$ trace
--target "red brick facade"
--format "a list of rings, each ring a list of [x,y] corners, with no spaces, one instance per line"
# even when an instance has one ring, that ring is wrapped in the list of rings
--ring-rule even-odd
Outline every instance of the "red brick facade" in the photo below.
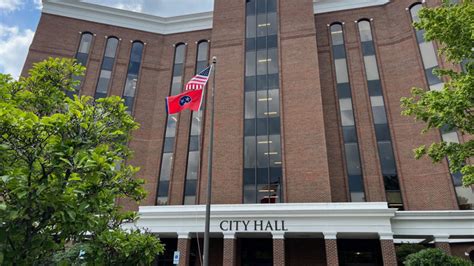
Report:
[[[400,98],[410,95],[411,87],[427,87],[423,66],[408,9],[416,0],[393,0],[383,5],[318,14],[314,15],[313,0],[285,1],[278,2],[278,41],[280,84],[281,137],[283,177],[283,203],[336,202],[350,202],[343,141],[330,40],[329,25],[336,22],[343,23],[347,61],[366,197],[368,202],[385,202],[386,198],[379,158],[360,42],[356,22],[361,19],[370,19],[372,28],[387,114],[405,210],[458,210],[458,205],[447,163],[433,164],[427,159],[415,160],[412,151],[416,146],[441,140],[439,132],[433,131],[419,135],[424,125],[401,115]],[[48,57],[74,57],[77,51],[81,34],[86,31],[94,34],[85,77],[80,94],[93,96],[97,84],[107,36],[115,36],[120,39],[108,94],[121,96],[124,89],[132,42],[140,39],[145,45],[138,81],[133,114],[140,127],[134,134],[129,146],[136,152],[130,163],[141,168],[137,177],[144,179],[148,196],[140,205],[155,205],[166,123],[164,98],[169,95],[172,80],[174,44],[186,43],[184,82],[194,75],[198,40],[210,40],[210,55],[218,58],[216,73],[215,117],[212,204],[243,204],[244,77],[245,69],[245,1],[215,0],[212,29],[170,34],[159,34],[43,13],[23,70],[25,76],[32,64]],[[325,239],[319,236],[309,239],[273,238],[273,265],[339,265],[339,259],[337,239]],[[190,112],[179,113],[169,191],[169,205],[183,205],[191,118]],[[196,204],[205,204],[206,192],[209,137],[209,110],[205,109],[200,171],[198,179]],[[214,254],[213,265],[240,265],[239,243],[236,239],[226,238],[214,246],[221,254]],[[380,244],[384,265],[397,265],[393,240],[381,240]],[[181,253],[180,265],[189,265],[190,239],[179,238],[177,248]],[[446,241],[435,245],[448,252],[451,248]],[[136,204],[120,201],[125,208],[136,209]]]

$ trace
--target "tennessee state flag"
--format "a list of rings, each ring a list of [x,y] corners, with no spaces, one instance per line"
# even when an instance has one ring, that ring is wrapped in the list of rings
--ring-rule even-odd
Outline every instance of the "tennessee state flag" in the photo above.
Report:
[[[199,111],[202,101],[203,89],[197,89],[195,90],[189,90],[175,96],[170,96],[166,98],[166,106],[168,114],[173,114],[183,111],[181,110],[189,109],[193,111]]]
[[[198,74],[191,79],[185,86],[185,92],[177,95],[173,96],[166,97],[166,108],[168,114],[173,114],[183,111],[181,110],[189,109],[193,111],[199,111],[202,101],[203,94],[203,90],[208,81],[211,70],[211,65],[203,70]]]

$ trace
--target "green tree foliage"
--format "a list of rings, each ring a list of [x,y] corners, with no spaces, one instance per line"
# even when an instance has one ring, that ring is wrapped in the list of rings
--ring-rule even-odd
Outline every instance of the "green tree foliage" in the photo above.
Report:
[[[453,266],[472,266],[471,262],[462,259],[454,256],[450,256],[445,253],[439,249],[429,248],[430,249],[425,249],[413,254],[409,255],[404,262],[405,265],[412,266],[448,266],[446,265]]]
[[[428,91],[418,88],[412,89],[412,97],[402,99],[403,114],[414,117],[426,123],[425,132],[433,128],[449,130],[456,130],[461,134],[471,136],[474,132],[474,104],[474,5],[472,0],[465,0],[461,3],[456,5],[445,1],[441,6],[433,8],[422,8],[419,13],[420,21],[414,24],[416,28],[425,30],[425,39],[437,41],[440,46],[440,53],[450,62],[455,65],[464,64],[464,71],[457,72],[451,69],[436,70],[436,74],[444,77],[447,81],[441,91]],[[428,147],[422,146],[415,150],[416,159],[428,154],[433,162],[441,162],[445,157],[449,158],[451,171],[456,172],[461,171],[464,175],[462,183],[466,186],[474,184],[474,166],[466,160],[474,156],[474,139],[461,144],[442,142],[432,144]]]
[[[136,219],[136,213],[122,211],[116,203],[117,198],[126,198],[138,201],[144,198],[143,180],[133,178],[138,169],[124,163],[132,155],[127,145],[133,130],[138,128],[138,124],[126,112],[126,108],[119,97],[111,97],[94,101],[90,96],[71,99],[65,96],[65,91],[72,91],[79,81],[72,76],[82,76],[85,68],[69,59],[50,59],[36,64],[30,71],[28,77],[16,81],[7,75],[0,74],[0,264],[34,265],[50,263],[54,260],[70,263],[79,259],[79,251],[81,261],[92,261],[99,265],[117,263],[133,265],[149,263],[159,253],[163,251],[163,246],[154,236],[134,230],[125,230],[121,225]]]
[[[400,265],[404,262],[408,255],[419,252],[420,251],[427,248],[426,246],[419,244],[411,244],[405,243],[398,246],[396,246],[396,254],[397,260]]]

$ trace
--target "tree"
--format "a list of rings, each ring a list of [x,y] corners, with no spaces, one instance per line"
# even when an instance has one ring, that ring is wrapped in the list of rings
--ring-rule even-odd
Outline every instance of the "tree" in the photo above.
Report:
[[[457,257],[448,255],[444,252],[439,249],[432,248],[428,248],[420,251],[416,253],[409,255],[404,262],[405,265],[412,266],[443,266],[447,265],[454,266],[472,266],[471,262],[462,259]]]
[[[397,262],[398,262],[400,266],[410,254],[416,253],[422,250],[427,248],[426,246],[419,244],[414,244],[404,243],[396,247],[396,252]]]
[[[412,89],[412,97],[401,99],[404,115],[411,116],[426,123],[423,132],[436,128],[448,131],[456,130],[463,135],[472,135],[474,131],[474,104],[474,51],[473,47],[474,39],[474,6],[472,0],[465,0],[459,4],[451,4],[445,0],[441,6],[433,8],[422,8],[419,13],[420,21],[415,23],[416,28],[425,30],[425,39],[437,41],[440,46],[439,52],[451,63],[455,65],[463,64],[464,71],[455,71],[451,69],[439,69],[434,72],[439,76],[443,76],[447,81],[441,91],[428,91],[418,88]],[[419,158],[427,154],[435,164],[447,157],[450,163],[450,170],[454,173],[460,171],[463,175],[463,185],[468,186],[474,184],[474,166],[468,161],[474,154],[474,142],[472,138],[463,143],[441,142],[432,144],[428,147],[424,146],[415,149],[415,158]]]
[[[117,198],[127,198],[137,201],[144,199],[143,180],[133,178],[138,168],[125,164],[131,155],[128,145],[132,131],[138,128],[138,124],[126,112],[126,108],[119,96],[95,100],[87,96],[67,98],[64,91],[73,91],[80,81],[71,77],[84,75],[85,68],[70,59],[50,59],[33,65],[28,77],[16,81],[7,75],[0,74],[0,263],[25,265],[44,264],[63,261],[71,263],[76,260],[103,264],[118,263],[147,264],[159,253],[163,251],[163,245],[153,235],[134,230],[122,229],[121,224],[136,220],[136,212],[124,212],[116,203]]]

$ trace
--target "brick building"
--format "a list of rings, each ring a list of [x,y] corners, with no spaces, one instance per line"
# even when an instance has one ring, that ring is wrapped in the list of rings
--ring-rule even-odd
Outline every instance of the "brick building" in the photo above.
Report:
[[[74,57],[88,68],[78,93],[98,98],[110,95],[122,95],[130,112],[141,125],[130,144],[135,153],[132,164],[142,167],[138,177],[145,179],[148,196],[138,209],[141,217],[137,225],[157,234],[166,245],[167,253],[157,258],[157,265],[172,265],[173,251],[180,250],[180,265],[199,265],[204,227],[209,136],[209,113],[204,104],[201,111],[166,116],[164,97],[182,92],[183,85],[198,71],[206,67],[211,56],[217,56],[215,125],[211,227],[211,265],[396,265],[394,246],[409,241],[437,246],[449,253],[464,257],[474,250],[474,195],[472,189],[461,186],[459,173],[449,173],[447,161],[434,165],[428,159],[414,160],[412,148],[439,140],[463,142],[465,138],[456,132],[432,131],[420,136],[423,125],[401,115],[400,98],[409,95],[412,86],[438,90],[444,82],[432,74],[433,68],[448,64],[436,55],[437,43],[424,41],[423,32],[411,27],[420,7],[438,5],[439,1],[393,0],[216,0],[212,12],[165,18],[71,0],[44,0],[43,13],[24,68],[24,76],[33,63],[49,57]],[[128,202],[120,202],[127,208],[137,208]],[[462,66],[451,66],[461,71]]]

